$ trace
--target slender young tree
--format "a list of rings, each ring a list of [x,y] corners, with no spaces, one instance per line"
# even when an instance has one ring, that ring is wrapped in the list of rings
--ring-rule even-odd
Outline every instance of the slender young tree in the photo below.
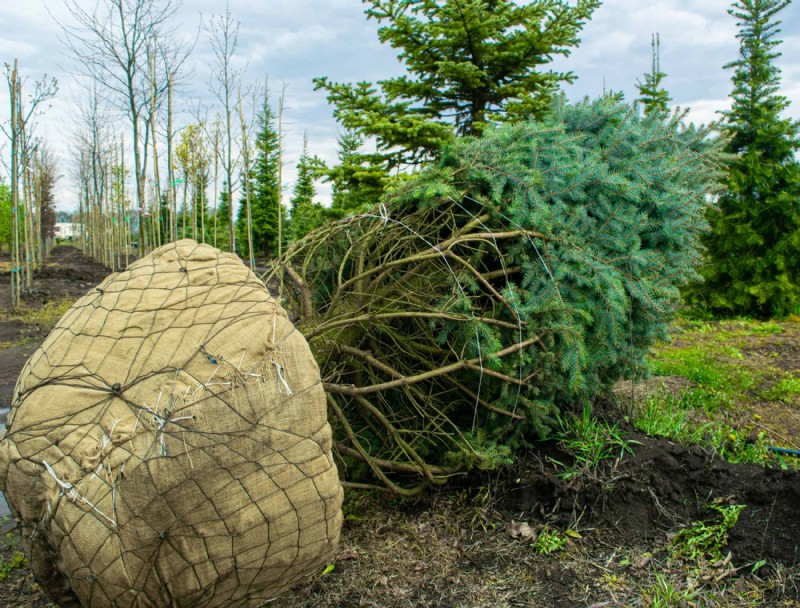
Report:
[[[20,74],[17,59],[12,66],[6,64],[6,75],[9,93],[11,119],[7,125],[0,125],[11,145],[10,179],[13,241],[12,252],[11,292],[12,308],[16,309],[19,305],[22,287],[23,272],[27,286],[30,287],[32,276],[32,262],[34,253],[33,242],[35,235],[31,229],[32,210],[31,206],[32,192],[30,173],[38,143],[34,134],[35,118],[42,112],[44,104],[55,96],[58,90],[57,79],[48,79],[46,75],[41,80],[34,82],[33,91],[27,96],[27,102],[23,101],[23,80]],[[27,210],[27,219],[20,217]]]
[[[63,0],[73,19],[73,24],[58,23],[64,30],[69,48],[89,76],[102,86],[103,93],[118,107],[126,112],[131,126],[137,203],[142,217],[146,214],[146,177],[148,142],[151,134],[147,120],[149,114],[154,121],[153,99],[168,87],[169,74],[164,71],[151,72],[150,63],[155,41],[178,40],[168,26],[179,4],[174,0],[99,0],[90,8],[78,0]],[[142,228],[140,216],[140,251],[144,246],[146,233]]]
[[[652,58],[651,72],[644,74],[644,81],[637,81],[636,85],[640,95],[637,101],[643,105],[645,115],[654,112],[667,112],[669,103],[672,99],[667,91],[662,84],[667,75],[661,71],[660,60],[660,35],[657,33],[652,35],[651,39],[652,53],[651,60]]]
[[[239,89],[237,109],[240,121],[242,160],[242,188],[244,195],[243,205],[240,205],[239,223],[243,228],[243,241],[246,246],[247,260],[251,270],[255,271],[255,255],[253,245],[252,212],[251,200],[252,182],[252,153],[250,143],[251,122],[248,122],[245,116],[244,107],[241,89]],[[245,246],[239,249],[244,252]]]
[[[234,58],[238,45],[239,22],[233,19],[227,3],[224,14],[211,19],[207,27],[207,32],[215,57],[210,87],[212,92],[224,109],[222,114],[224,145],[221,150],[220,160],[224,172],[227,189],[228,213],[227,224],[229,228],[228,239],[228,247],[231,252],[235,251],[235,228],[233,198],[234,178],[238,160],[233,151],[236,126],[233,115],[236,104],[235,98],[241,79],[241,71],[234,67]]]
[[[780,44],[777,14],[790,4],[789,0],[737,0],[728,12],[738,20],[740,46],[738,58],[724,67],[733,70],[732,108],[724,114],[724,128],[729,138],[727,149],[733,159],[729,165],[726,191],[710,209],[709,218],[712,230],[707,239],[709,261],[704,273],[706,281],[700,290],[707,305],[718,313],[765,317],[787,315],[800,309],[800,166],[794,156],[800,147],[797,122],[781,115],[790,106],[787,98],[779,93],[780,71],[774,61],[781,55],[775,48]]]
[[[39,149],[36,161],[36,187],[37,227],[40,259],[43,260],[49,253],[55,237],[56,211],[55,206],[55,186],[58,178],[55,157],[47,146],[42,145]]]

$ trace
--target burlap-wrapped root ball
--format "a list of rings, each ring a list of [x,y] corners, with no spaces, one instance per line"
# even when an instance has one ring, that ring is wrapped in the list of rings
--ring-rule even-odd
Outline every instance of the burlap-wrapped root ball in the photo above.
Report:
[[[186,240],[164,246],[111,277],[76,303],[22,370],[0,450],[0,485],[22,529],[25,553],[44,590],[63,607],[254,607],[322,568],[331,559],[340,533],[342,490],[331,454],[331,435],[318,368],[305,341],[264,286],[235,256]]]

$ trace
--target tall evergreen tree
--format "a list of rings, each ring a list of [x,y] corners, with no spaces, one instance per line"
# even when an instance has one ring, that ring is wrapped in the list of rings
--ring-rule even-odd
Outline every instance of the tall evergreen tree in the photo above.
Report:
[[[644,74],[644,81],[637,81],[637,86],[640,96],[637,101],[641,103],[644,108],[644,113],[648,114],[653,111],[664,112],[668,111],[668,104],[672,99],[666,89],[662,85],[662,81],[668,76],[661,71],[660,60],[660,35],[657,33],[652,35],[651,39],[652,53],[652,64],[650,73]]]
[[[230,232],[228,228],[230,219],[230,202],[228,196],[229,190],[227,187],[227,182],[224,181],[222,190],[219,197],[219,203],[216,208],[216,245],[219,249],[226,250],[229,248]]]
[[[724,67],[734,70],[731,110],[725,113],[725,129],[730,139],[726,150],[734,156],[729,168],[726,191],[708,213],[712,230],[707,239],[710,261],[704,273],[706,281],[702,288],[706,303],[718,313],[753,315],[761,317],[782,316],[797,310],[800,305],[800,166],[794,156],[800,145],[797,122],[780,115],[789,105],[787,98],[779,93],[780,71],[774,62],[781,54],[774,49],[782,42],[774,37],[780,32],[776,15],[790,4],[790,0],[737,0],[728,12],[738,20],[740,47],[739,58]]]
[[[308,138],[304,136],[303,150],[297,166],[297,180],[295,184],[291,201],[291,214],[289,230],[290,240],[298,240],[322,224],[324,213],[324,209],[320,204],[313,201],[315,195],[314,176],[315,160],[308,154]]]
[[[255,143],[256,157],[249,178],[251,182],[251,211],[252,233],[254,254],[268,257],[277,253],[278,231],[278,213],[286,214],[283,209],[279,210],[280,186],[278,180],[280,157],[280,143],[275,124],[275,116],[269,102],[268,88],[265,88],[262,106],[257,118],[258,126]],[[246,242],[246,213],[240,206],[237,227],[240,242]]]
[[[562,82],[572,82],[575,74],[542,69],[557,55],[569,55],[570,49],[580,42],[578,34],[601,2],[597,0],[534,0],[524,3],[507,0],[366,0],[366,15],[382,24],[378,31],[380,41],[400,50],[398,58],[406,67],[407,75],[380,81],[376,87],[370,83],[344,84],[331,82],[328,78],[315,78],[316,88],[325,90],[334,108],[334,116],[346,128],[376,139],[382,162],[377,164],[388,169],[417,163],[436,155],[442,144],[452,138],[454,132],[459,135],[477,135],[490,123],[543,115],[549,109],[551,98]]]
[[[356,131],[348,130],[339,136],[338,164],[332,168],[325,171],[326,179],[332,186],[332,202],[330,213],[334,218],[340,218],[360,211],[370,207],[379,201],[386,185],[387,175],[375,162],[381,160],[373,155],[366,154],[361,151],[364,140]]]

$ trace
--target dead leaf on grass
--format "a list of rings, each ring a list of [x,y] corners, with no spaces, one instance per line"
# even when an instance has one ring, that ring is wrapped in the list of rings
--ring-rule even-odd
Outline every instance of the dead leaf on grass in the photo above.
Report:
[[[525,522],[517,522],[513,520],[506,525],[506,532],[510,537],[524,541],[533,541],[538,535],[535,529]]]

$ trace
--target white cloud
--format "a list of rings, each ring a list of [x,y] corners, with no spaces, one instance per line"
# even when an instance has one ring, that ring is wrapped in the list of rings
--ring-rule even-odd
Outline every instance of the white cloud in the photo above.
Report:
[[[721,99],[703,99],[693,100],[685,104],[680,104],[684,108],[689,109],[688,120],[696,124],[708,124],[712,122],[718,121],[723,117],[718,113],[730,109],[730,98],[723,98]]]

